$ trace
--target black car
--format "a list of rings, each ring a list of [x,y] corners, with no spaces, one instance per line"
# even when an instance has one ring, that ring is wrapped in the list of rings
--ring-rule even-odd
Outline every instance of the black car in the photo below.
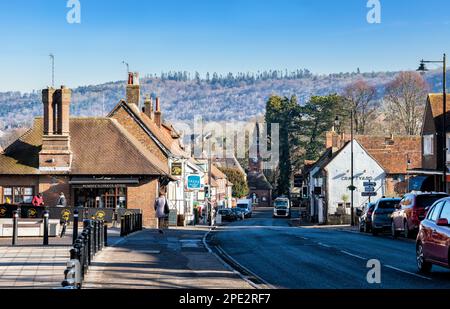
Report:
[[[237,217],[235,213],[230,209],[220,209],[218,212],[218,214],[220,214],[222,218],[222,221],[225,221],[232,222],[237,220]]]
[[[376,204],[377,203],[369,203],[366,207],[364,212],[360,218],[360,232],[368,233],[371,232],[372,224],[372,214],[375,208]]]
[[[237,208],[232,208],[231,210],[236,216],[237,220],[244,220],[245,218],[245,211],[243,209]]]

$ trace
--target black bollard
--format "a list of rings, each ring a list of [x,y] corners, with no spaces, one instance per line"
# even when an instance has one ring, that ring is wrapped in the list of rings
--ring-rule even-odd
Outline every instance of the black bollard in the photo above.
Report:
[[[97,236],[96,234],[97,240],[96,242],[97,246],[97,250],[95,251],[99,252],[101,249],[101,236],[102,230],[101,221],[99,220],[97,220]]]
[[[120,230],[120,237],[124,237],[125,235],[125,220],[124,216],[121,217]]]
[[[14,246],[17,244],[18,236],[18,225],[19,213],[18,211],[14,211],[13,214],[13,227],[12,242],[12,246]]]
[[[44,211],[43,219],[44,229],[44,233],[43,244],[44,246],[48,246],[49,244],[49,211],[45,210],[47,211]]]
[[[106,223],[104,226],[104,247],[107,247],[108,245],[108,227]]]
[[[74,211],[73,220],[73,242],[72,242],[74,245],[78,237],[78,230],[79,216],[79,212],[76,208]]]

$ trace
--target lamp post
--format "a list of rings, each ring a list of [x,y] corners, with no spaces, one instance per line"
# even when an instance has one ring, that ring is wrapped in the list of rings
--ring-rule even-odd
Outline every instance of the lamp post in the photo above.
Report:
[[[212,183],[211,185],[212,179],[212,158],[211,143],[212,133],[210,132],[203,137],[203,142],[208,139],[208,183],[209,187],[208,208],[208,213],[210,226],[213,226],[213,217],[212,196]]]
[[[353,107],[350,112],[351,123],[350,128],[351,126],[351,142],[350,140],[351,146],[351,167],[350,171],[351,175],[351,183],[349,187],[348,188],[350,189],[351,193],[351,225],[354,226],[354,193],[355,189],[354,182],[354,114]],[[340,124],[339,117],[336,117],[335,122],[335,128],[339,128]]]
[[[443,65],[443,113],[442,130],[443,156],[442,160],[443,164],[442,170],[443,169],[442,187],[446,193],[448,192],[447,187],[447,127],[447,123],[446,119],[447,111],[446,83],[446,55],[444,52],[443,60],[437,61],[431,61],[421,60],[420,65],[417,71],[423,74],[428,70],[426,66],[427,63],[438,63]]]

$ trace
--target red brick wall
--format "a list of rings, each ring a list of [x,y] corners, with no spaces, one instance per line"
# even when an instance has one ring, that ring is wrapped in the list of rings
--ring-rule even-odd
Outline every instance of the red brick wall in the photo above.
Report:
[[[145,132],[129,114],[122,107],[116,111],[112,117],[118,121],[127,131],[140,141],[142,145],[146,147],[150,152],[156,156],[163,162],[168,163],[168,159],[157,145]]]
[[[52,176],[40,176],[39,181],[39,192],[43,193],[44,201],[47,206],[56,206],[59,198],[60,193],[63,192],[67,200],[68,206],[74,206],[74,198],[70,189],[69,179],[68,177]]]
[[[158,179],[154,179],[150,180],[142,181],[140,185],[128,187],[127,198],[128,209],[142,209],[143,215],[144,226],[147,227],[153,228],[157,227],[157,221],[155,217],[154,204],[157,196],[158,184]]]

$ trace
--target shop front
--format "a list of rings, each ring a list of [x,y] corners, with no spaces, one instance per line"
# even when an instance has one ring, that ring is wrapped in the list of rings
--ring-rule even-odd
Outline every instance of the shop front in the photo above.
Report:
[[[74,205],[77,207],[94,208],[121,208],[125,209],[128,208],[128,186],[135,186],[139,184],[139,179],[135,178],[77,178],[73,177],[70,182],[72,192],[74,200]]]

